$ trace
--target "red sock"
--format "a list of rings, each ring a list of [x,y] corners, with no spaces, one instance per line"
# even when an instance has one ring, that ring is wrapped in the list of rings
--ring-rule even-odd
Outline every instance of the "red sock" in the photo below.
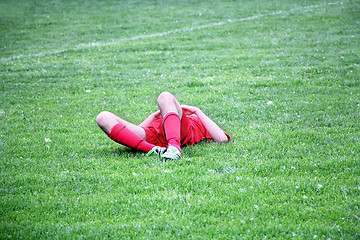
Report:
[[[178,114],[174,112],[169,112],[164,116],[163,121],[163,125],[166,137],[167,140],[169,145],[171,145],[175,147],[181,152],[180,133],[180,129],[181,123],[180,118]]]
[[[145,152],[149,152],[155,145],[151,144],[147,142],[139,136],[124,126],[120,124],[116,124],[112,129],[110,133],[110,138],[116,142],[129,147],[132,148]]]

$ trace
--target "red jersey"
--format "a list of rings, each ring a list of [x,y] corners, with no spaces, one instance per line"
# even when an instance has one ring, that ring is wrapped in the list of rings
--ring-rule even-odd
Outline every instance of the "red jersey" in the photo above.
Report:
[[[192,145],[199,142],[204,139],[214,140],[213,139],[197,115],[193,114],[187,116],[184,112],[181,121],[180,137],[182,146],[188,144]],[[157,146],[166,147],[168,144],[166,139],[162,122],[162,119],[158,119],[153,121],[150,125],[144,128],[146,135],[146,141]],[[224,132],[228,138],[230,141],[230,136]]]

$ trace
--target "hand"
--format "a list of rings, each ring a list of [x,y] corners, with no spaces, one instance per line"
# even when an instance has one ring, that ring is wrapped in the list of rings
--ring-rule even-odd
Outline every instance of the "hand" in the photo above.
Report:
[[[159,110],[153,113],[138,126],[142,127],[146,127],[149,126],[152,122],[156,120],[161,119],[161,114]]]
[[[183,110],[186,115],[197,114],[197,113],[200,109],[196,107],[192,106],[185,105],[181,105],[182,110]]]
[[[157,111],[153,113],[152,112],[153,121],[159,119],[161,119],[161,114],[159,109],[158,111]]]

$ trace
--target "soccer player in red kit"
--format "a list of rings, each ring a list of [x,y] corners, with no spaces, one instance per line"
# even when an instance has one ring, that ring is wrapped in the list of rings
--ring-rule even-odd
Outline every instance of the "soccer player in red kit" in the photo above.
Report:
[[[151,115],[139,125],[133,124],[107,111],[102,112],[97,116],[96,121],[100,128],[113,140],[121,144],[150,154],[155,153],[165,160],[169,159],[174,160],[180,158],[181,154],[181,146],[188,144],[192,145],[199,142],[204,139],[208,139],[217,142],[226,142],[230,140],[230,136],[226,133],[197,107],[184,105],[180,105],[175,96],[168,92],[163,92],[158,97],[157,101],[159,110]]]

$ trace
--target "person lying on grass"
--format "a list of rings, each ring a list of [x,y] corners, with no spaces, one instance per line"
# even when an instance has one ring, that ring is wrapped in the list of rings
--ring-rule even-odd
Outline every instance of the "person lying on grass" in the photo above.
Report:
[[[204,139],[208,139],[217,142],[229,142],[230,136],[226,133],[197,107],[184,105],[180,105],[175,96],[168,92],[162,92],[157,99],[159,110],[155,112],[139,125],[133,124],[123,119],[108,111],[103,111],[97,116],[96,121],[99,126],[110,138],[116,142],[134,149],[152,154],[156,154],[165,160],[175,160],[181,157],[181,146],[188,144],[192,145],[199,142]]]

